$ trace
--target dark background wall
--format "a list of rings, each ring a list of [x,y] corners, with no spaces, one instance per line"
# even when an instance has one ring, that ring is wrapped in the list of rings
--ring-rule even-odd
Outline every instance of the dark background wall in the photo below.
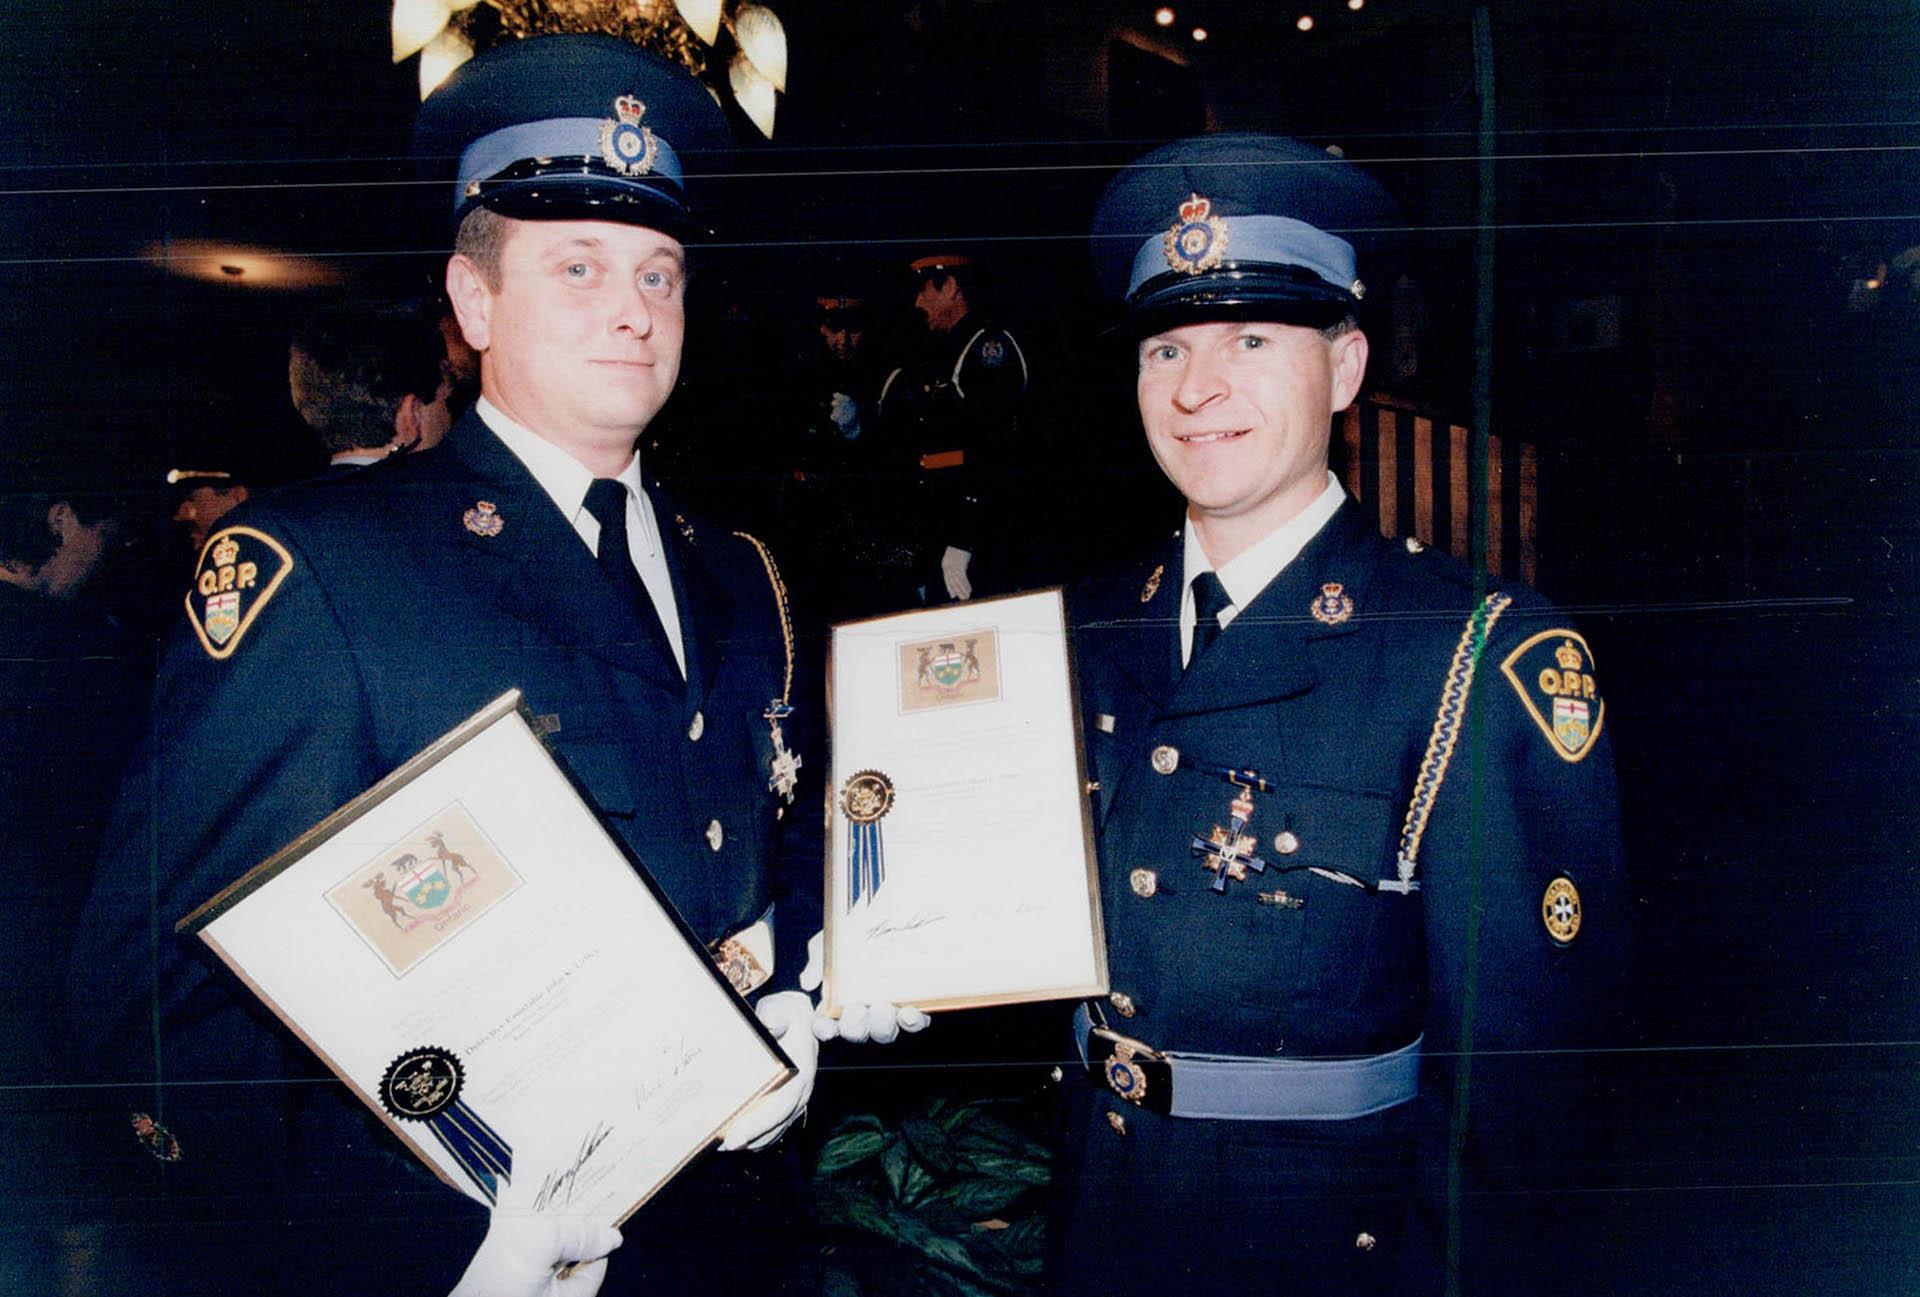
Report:
[[[1920,1246],[1920,1152],[1909,1124],[1920,1053],[1916,992],[1916,525],[1920,287],[1893,263],[1920,240],[1920,29],[1908,4],[1492,4],[1492,62],[1476,65],[1466,4],[1372,0],[1365,8],[1176,2],[1210,29],[1206,45],[1152,29],[1147,4],[780,0],[794,63],[774,142],[754,142],[706,188],[731,210],[718,246],[701,253],[688,387],[653,440],[722,507],[750,513],[780,444],[768,414],[815,290],[851,280],[905,297],[904,260],[939,245],[991,258],[1001,307],[1035,361],[1037,410],[1025,521],[1074,569],[1171,519],[1137,442],[1124,374],[1093,340],[1102,320],[1083,234],[1110,168],[1162,138],[1204,128],[1279,130],[1343,148],[1395,190],[1410,229],[1391,249],[1425,303],[1420,366],[1397,390],[1463,422],[1472,419],[1480,152],[1493,155],[1491,428],[1542,450],[1541,586],[1585,622],[1607,681],[1631,847],[1636,972],[1618,1052],[1592,1062],[1616,1077],[1624,1129],[1577,1224],[1609,1243],[1612,1291],[1910,1291]],[[405,159],[415,71],[388,61],[386,5],[192,3],[16,9],[0,20],[0,370],[0,430],[12,464],[146,488],[208,443],[243,443],[271,477],[311,462],[285,394],[285,335],[326,292],[426,292],[444,255],[440,188]],[[284,249],[314,288],[199,281],[172,272],[192,239]],[[1475,134],[1489,83],[1497,131]]]

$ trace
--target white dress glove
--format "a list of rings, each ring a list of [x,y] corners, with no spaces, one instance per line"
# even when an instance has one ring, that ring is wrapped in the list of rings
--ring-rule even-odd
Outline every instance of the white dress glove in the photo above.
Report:
[[[814,1013],[812,998],[800,991],[783,991],[762,996],[754,1011],[796,1066],[798,1073],[737,1117],[725,1134],[720,1147],[723,1151],[758,1150],[774,1143],[803,1113],[816,1081],[818,1042],[808,1028]]]
[[[813,1034],[822,1041],[838,1038],[853,1042],[892,1043],[902,1031],[913,1033],[923,1030],[930,1022],[930,1016],[918,1008],[881,1004],[844,1005],[840,1017],[836,1019],[816,1010],[812,1023]],[[808,960],[800,976],[800,986],[807,991],[817,990],[823,983],[823,933],[816,933],[808,942]]]
[[[953,600],[964,601],[970,599],[973,590],[967,574],[971,556],[969,551],[950,546],[945,549],[941,561],[941,569],[947,593]]]
[[[607,1254],[622,1244],[619,1230],[576,1218],[504,1214],[496,1209],[487,1234],[450,1297],[595,1297],[607,1273]],[[563,1278],[559,1272],[566,1266],[576,1266]]]

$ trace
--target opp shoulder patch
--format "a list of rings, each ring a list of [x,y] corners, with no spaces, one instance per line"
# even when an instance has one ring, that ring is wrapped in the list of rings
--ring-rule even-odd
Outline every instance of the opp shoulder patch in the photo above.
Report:
[[[225,660],[236,651],[243,637],[294,567],[290,552],[275,539],[251,527],[237,526],[223,529],[210,538],[203,549],[185,604],[189,619],[204,650],[215,660]]]
[[[1606,708],[1598,687],[1591,651],[1581,634],[1569,628],[1554,628],[1535,633],[1518,646],[1502,663],[1501,669],[1534,722],[1547,738],[1554,753],[1570,763],[1581,761],[1598,741]]]

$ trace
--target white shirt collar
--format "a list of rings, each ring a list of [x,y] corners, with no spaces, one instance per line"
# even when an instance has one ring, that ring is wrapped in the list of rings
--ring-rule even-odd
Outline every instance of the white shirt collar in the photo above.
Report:
[[[1217,574],[1232,604],[1219,615],[1223,629],[1283,571],[1331,519],[1347,496],[1337,477],[1329,470],[1325,488],[1307,507],[1217,570]],[[1215,569],[1206,555],[1190,520],[1184,529],[1183,588],[1181,619],[1183,661],[1189,657],[1195,615],[1191,584],[1197,573]]]
[[[585,496],[595,476],[588,468],[558,446],[526,428],[481,395],[475,409],[484,423],[502,442],[519,459],[576,530],[580,530],[583,517],[590,521],[584,510]],[[656,535],[643,486],[637,449],[616,478],[624,484],[639,507],[643,525],[635,539],[649,552],[656,547]],[[597,539],[598,525],[591,526],[590,546]]]

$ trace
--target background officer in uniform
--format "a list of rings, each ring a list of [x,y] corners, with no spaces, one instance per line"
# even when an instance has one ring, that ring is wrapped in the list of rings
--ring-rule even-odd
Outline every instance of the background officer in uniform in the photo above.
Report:
[[[692,215],[683,178],[727,149],[726,127],[708,93],[682,71],[621,41],[555,36],[509,45],[469,62],[422,107],[416,137],[422,156],[460,158],[448,295],[481,360],[482,399],[438,449],[260,500],[210,537],[159,682],[151,736],[124,788],[74,964],[74,999],[102,1080],[131,1083],[132,1102],[115,1115],[148,1251],[142,1258],[145,1291],[445,1293],[488,1224],[485,1214],[429,1177],[249,995],[171,931],[180,916],[504,690],[517,687],[607,826],[635,852],[697,935],[734,953],[743,991],[796,980],[819,899],[780,893],[783,878],[817,887],[819,830],[787,806],[778,758],[807,722],[810,703],[793,693],[792,638],[778,572],[757,540],[707,524],[642,476],[634,443],[673,390],[681,356]],[[681,1176],[629,1223],[609,1288],[772,1292],[799,1283],[786,1258],[800,1249],[797,1183],[776,1155],[707,1159]],[[728,1147],[771,1140],[805,1101],[814,1059],[811,1001],[797,990],[760,995],[758,1009],[803,1072],[734,1125]],[[568,1242],[598,1256],[606,1237],[544,1240],[548,1255],[497,1229],[475,1260],[468,1291],[520,1292]]]
[[[968,256],[936,253],[911,262],[918,286],[913,303],[929,334],[921,356],[889,373],[880,393],[881,422],[909,478],[908,507],[916,522],[924,600],[929,604],[970,598],[976,591],[991,592],[1005,582],[989,574],[982,580],[981,547],[993,548],[1005,484],[999,475],[1017,439],[1021,409],[1029,381],[1026,359],[1013,335],[984,317],[976,268]]]
[[[1584,1153],[1564,1049],[1584,1042],[1618,954],[1620,860],[1605,707],[1589,646],[1569,620],[1525,587],[1487,584],[1445,556],[1381,537],[1327,468],[1331,420],[1359,391],[1369,346],[1353,317],[1364,291],[1345,230],[1380,227],[1391,204],[1364,173],[1301,144],[1259,135],[1182,140],[1145,156],[1109,185],[1096,214],[1095,252],[1138,347],[1137,396],[1151,452],[1187,502],[1184,524],[1157,553],[1081,586],[1072,599],[1091,755],[1113,994],[1081,1009],[1076,1027],[1089,1068],[1068,1087],[1066,1155],[1051,1246],[1062,1291],[1439,1292],[1453,1267],[1472,1293],[1549,1291],[1553,1274],[1528,1268],[1527,1238],[1556,1252],[1540,1197]]]

